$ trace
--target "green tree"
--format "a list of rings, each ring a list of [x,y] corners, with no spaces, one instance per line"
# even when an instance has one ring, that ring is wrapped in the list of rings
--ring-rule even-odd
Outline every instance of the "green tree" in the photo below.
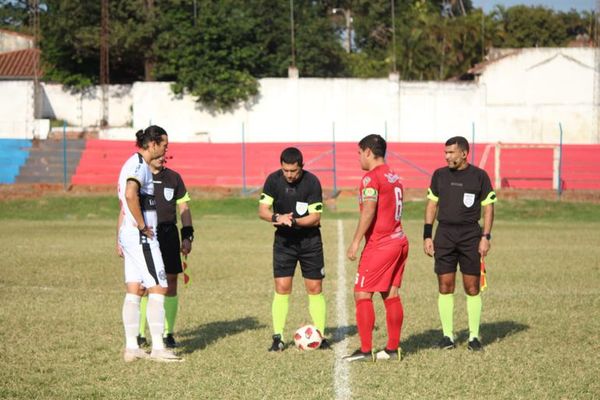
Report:
[[[188,92],[195,96],[200,102],[217,110],[225,110],[258,94],[257,78],[287,76],[287,70],[291,63],[290,15],[289,2],[274,2],[267,0],[250,0],[242,2],[232,0],[214,1],[198,2],[197,16],[194,20],[189,2],[178,2],[180,7],[173,7],[163,12],[163,23],[175,27],[173,31],[165,30],[157,37],[158,59],[156,72],[159,79],[177,81],[172,87],[176,93]],[[295,7],[296,64],[302,76],[342,76],[345,70],[344,55],[333,26],[329,23],[326,6],[319,2],[296,0]]]
[[[46,79],[60,82],[70,86],[82,88],[99,82],[99,69],[101,10],[99,1],[91,0],[72,1],[68,0],[46,0],[42,6],[41,23],[42,38],[41,42],[42,54],[45,63]],[[154,40],[157,30],[154,10],[147,5],[152,2],[145,0],[131,0],[124,2],[109,1],[109,41],[110,53],[109,62],[111,83],[128,83],[138,80],[150,79],[148,64],[154,59]]]
[[[566,25],[562,19],[558,17],[554,11],[540,6],[535,7],[519,6],[515,6],[508,8],[497,6],[493,13],[495,18],[504,34],[494,39],[494,46],[499,47],[515,48],[530,47],[556,47],[565,45],[569,38]]]
[[[0,5],[0,28],[26,33],[30,33],[29,21],[30,12],[30,8],[27,0],[14,0]]]

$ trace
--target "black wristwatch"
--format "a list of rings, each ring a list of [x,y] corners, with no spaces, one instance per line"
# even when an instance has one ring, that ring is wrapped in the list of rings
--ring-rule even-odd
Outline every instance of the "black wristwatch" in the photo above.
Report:
[[[271,222],[276,223],[277,221],[277,217],[278,219],[279,215],[278,213],[273,213],[275,214],[272,214],[271,218]]]
[[[482,234],[481,236],[486,238],[488,241],[491,240],[491,233],[486,233],[488,234]]]

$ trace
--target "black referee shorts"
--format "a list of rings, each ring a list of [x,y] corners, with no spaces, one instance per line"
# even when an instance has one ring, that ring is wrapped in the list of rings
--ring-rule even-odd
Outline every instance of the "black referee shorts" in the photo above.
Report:
[[[300,263],[303,278],[318,280],[325,278],[324,267],[324,259],[322,243],[320,231],[316,230],[307,235],[303,235],[290,237],[275,234],[273,249],[273,269],[275,278],[286,277],[293,277],[297,263]]]
[[[480,275],[480,255],[478,251],[482,231],[478,224],[462,225],[453,225],[440,223],[437,228],[434,239],[434,245],[435,273],[439,275],[457,271],[457,264],[460,265],[460,269],[463,274],[472,275]]]
[[[178,274],[182,272],[182,266],[180,252],[180,240],[177,225],[173,224],[160,224],[157,228],[157,237],[162,255],[166,274]]]

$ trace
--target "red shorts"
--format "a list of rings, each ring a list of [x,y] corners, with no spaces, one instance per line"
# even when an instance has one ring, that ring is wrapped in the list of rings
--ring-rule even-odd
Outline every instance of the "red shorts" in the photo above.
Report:
[[[361,255],[354,290],[356,292],[388,292],[392,286],[400,287],[409,248],[408,241],[405,237],[399,240],[390,240],[383,243],[375,243],[367,245]]]

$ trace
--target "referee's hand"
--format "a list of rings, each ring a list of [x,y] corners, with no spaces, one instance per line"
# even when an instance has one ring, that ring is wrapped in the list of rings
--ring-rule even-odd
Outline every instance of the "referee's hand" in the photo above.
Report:
[[[427,238],[425,239],[424,240],[424,251],[428,256],[433,257],[434,253],[434,248],[433,241],[431,238]]]
[[[181,244],[181,248],[180,250],[183,255],[186,256],[191,252],[192,248],[192,242],[188,239],[186,238],[182,240]]]

